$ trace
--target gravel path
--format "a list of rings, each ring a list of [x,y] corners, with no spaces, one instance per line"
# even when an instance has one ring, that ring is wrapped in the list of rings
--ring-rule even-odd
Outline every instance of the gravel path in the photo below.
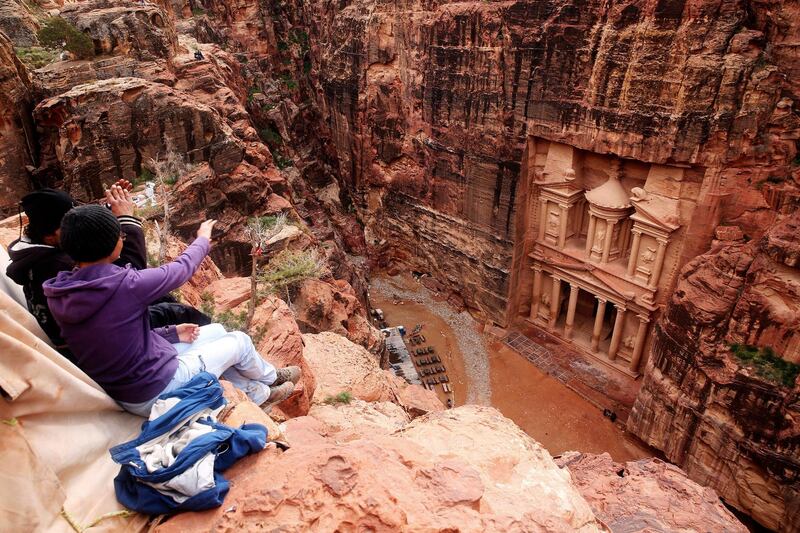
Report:
[[[445,321],[453,331],[455,339],[464,358],[464,363],[468,382],[466,404],[490,405],[491,397],[491,389],[488,354],[483,337],[475,328],[475,321],[468,312],[457,312],[445,302],[436,301],[428,290],[418,283],[415,290],[402,287],[389,280],[382,278],[373,278],[370,285],[371,290],[379,292],[386,296],[395,294],[404,300],[413,301],[425,306],[429,311],[437,315]]]

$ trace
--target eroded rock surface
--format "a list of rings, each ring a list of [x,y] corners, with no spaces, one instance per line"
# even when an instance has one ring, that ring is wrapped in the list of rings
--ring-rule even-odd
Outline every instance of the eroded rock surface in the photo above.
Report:
[[[637,532],[656,531],[684,532],[697,531],[712,531],[744,533],[748,531],[721,502],[716,493],[689,480],[679,468],[654,458],[628,462],[624,464],[615,463],[607,453],[597,455],[574,452],[568,452],[556,460],[558,465],[568,470],[577,489],[589,503],[598,518],[613,531]]]
[[[389,371],[381,369],[375,356],[362,347],[335,333],[326,332],[318,334],[304,334],[305,357],[317,378],[317,390],[314,401],[319,404],[335,400],[340,393],[349,393],[352,397],[367,401],[388,401],[396,403],[405,409],[413,417],[432,411],[441,411],[444,407],[434,392],[418,386],[409,385],[402,379],[395,376]]]
[[[524,152],[530,136],[599,154],[612,154],[638,162],[698,166],[704,171],[700,187],[709,207],[694,219],[692,256],[706,251],[711,237],[702,230],[723,220],[738,222],[749,236],[758,237],[777,214],[798,205],[797,171],[793,165],[799,121],[793,104],[798,98],[796,44],[799,30],[791,22],[798,8],[787,3],[716,0],[709,2],[608,2],[594,1],[433,2],[412,7],[361,0],[342,8],[328,1],[295,4],[312,22],[307,27],[319,70],[312,70],[319,106],[330,129],[340,165],[341,182],[351,193],[367,228],[369,243],[382,261],[401,261],[422,272],[432,271],[471,306],[500,323],[515,320],[506,316],[513,262],[526,269],[529,264],[513,257],[527,221],[517,216],[524,185],[532,179],[527,167],[537,154]]]
[[[694,481],[716,488],[722,498],[774,530],[793,531],[800,525],[800,493],[796,484],[800,471],[797,449],[800,386],[795,382],[764,378],[756,369],[735,357],[731,344],[771,347],[782,359],[798,361],[800,307],[798,295],[800,276],[797,261],[800,217],[796,214],[774,227],[759,242],[724,244],[687,264],[663,319],[656,327],[653,351],[640,392],[628,421],[628,429],[651,445],[663,450],[667,458],[683,468]]]
[[[242,461],[229,472],[232,487],[225,504],[218,511],[182,514],[159,526],[158,531],[209,531],[217,529],[253,530],[263,524],[280,524],[285,531],[363,529],[378,531],[456,530],[461,531],[505,531],[510,529],[560,531],[606,531],[571,484],[567,473],[557,467],[544,449],[493,408],[467,406],[421,418],[392,433],[391,426],[402,421],[401,413],[386,415],[382,408],[360,405],[334,408],[344,413],[341,418],[355,420],[365,418],[382,422],[331,423],[329,417],[304,417],[287,422],[286,436],[292,448],[284,453],[266,451]],[[346,436],[348,442],[338,442],[339,435]],[[523,497],[533,491],[541,497]]]
[[[293,302],[297,321],[302,331],[306,333],[318,333],[322,331],[329,331],[345,336],[353,342],[361,345],[378,355],[382,353],[384,346],[383,336],[370,322],[363,307],[350,284],[343,280],[326,281],[313,279],[304,282],[299,290],[300,296]]]
[[[32,189],[32,185],[27,167],[33,164],[34,143],[34,127],[30,112],[33,106],[32,83],[27,69],[16,56],[13,49],[13,43],[0,32],[0,177],[0,218],[17,212],[17,204],[21,197]]]

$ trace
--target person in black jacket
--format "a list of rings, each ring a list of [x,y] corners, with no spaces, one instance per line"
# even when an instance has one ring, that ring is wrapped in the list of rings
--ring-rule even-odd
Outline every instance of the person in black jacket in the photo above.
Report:
[[[59,271],[72,270],[75,265],[71,258],[59,248],[59,236],[61,219],[74,205],[73,199],[63,191],[45,188],[26,195],[20,202],[20,210],[26,213],[28,220],[24,235],[10,244],[8,251],[11,261],[6,272],[9,278],[23,287],[28,309],[35,317],[58,351],[70,358],[71,354],[47,305],[42,286],[45,281],[55,277]],[[122,253],[116,264],[123,266],[130,263],[136,269],[147,268],[145,239],[140,220],[133,216],[133,203],[127,190],[130,185],[126,180],[121,180],[106,191],[106,200],[112,212],[119,220],[124,240]],[[180,304],[170,297],[153,303],[149,307],[150,323],[153,328],[173,324],[190,323],[205,325],[211,322],[210,318],[194,308]]]

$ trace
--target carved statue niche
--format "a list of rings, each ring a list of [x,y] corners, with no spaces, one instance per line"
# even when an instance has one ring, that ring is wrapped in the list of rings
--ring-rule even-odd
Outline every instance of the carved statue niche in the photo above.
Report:
[[[657,249],[653,247],[647,246],[641,255],[641,261],[644,263],[651,263],[655,260],[656,256]]]
[[[554,211],[550,211],[548,214],[548,222],[547,224],[548,228],[548,232],[553,234],[558,235],[559,230],[560,226],[560,216],[558,212]]]
[[[598,221],[597,228],[595,234],[594,242],[592,250],[598,253],[602,252],[603,247],[605,239],[606,231],[607,230],[605,221]]]
[[[623,346],[624,347],[629,350],[633,350],[633,349],[635,345],[635,335],[630,335],[626,337],[625,337],[622,342]]]

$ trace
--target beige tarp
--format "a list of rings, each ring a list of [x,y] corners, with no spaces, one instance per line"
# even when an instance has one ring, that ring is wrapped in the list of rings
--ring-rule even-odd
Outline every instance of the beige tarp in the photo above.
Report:
[[[4,393],[0,405],[0,530],[17,532],[32,531],[68,532],[84,528],[103,515],[123,510],[114,497],[113,480],[119,467],[112,462],[107,449],[138,434],[142,419],[124,412],[91,379],[52,348],[33,317],[5,291],[0,282],[0,387]],[[146,528],[146,518],[135,514],[131,516],[116,516],[102,520],[88,531],[140,531]],[[0,278],[4,277],[5,265],[0,257]],[[77,527],[71,526],[65,516],[69,516]]]

